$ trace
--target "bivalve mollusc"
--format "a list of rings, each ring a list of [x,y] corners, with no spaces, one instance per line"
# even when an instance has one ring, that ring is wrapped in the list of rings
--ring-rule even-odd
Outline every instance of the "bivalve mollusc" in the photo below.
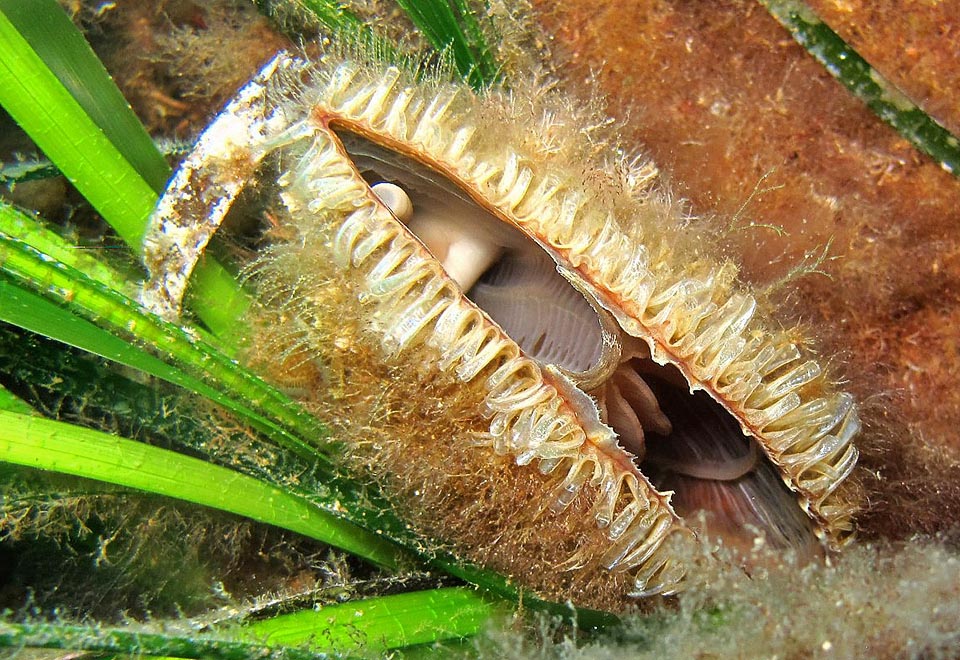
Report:
[[[309,61],[283,54],[272,60],[207,129],[160,201],[144,243],[150,275],[143,302],[168,318],[177,317],[190,271],[241,190],[256,182],[258,195],[272,196],[270,242],[247,269],[258,298],[253,360],[336,428],[347,450],[345,460],[368,472],[426,543],[507,575],[540,597],[603,609],[623,609],[634,597],[675,593],[688,570],[677,548],[710,535],[737,549],[763,544],[812,556],[841,547],[851,537],[858,490],[848,480],[856,462],[857,409],[850,395],[838,390],[794,335],[763,315],[731,263],[711,257],[657,182],[655,167],[623,156],[618,144],[597,136],[602,120],[592,121],[554,90],[472,90],[447,80],[352,53]]]

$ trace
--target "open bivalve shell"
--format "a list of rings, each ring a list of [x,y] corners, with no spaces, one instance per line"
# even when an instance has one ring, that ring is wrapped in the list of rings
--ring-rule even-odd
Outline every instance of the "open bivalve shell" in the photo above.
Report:
[[[736,281],[734,266],[706,257],[647,164],[626,162],[616,147],[593,136],[552,91],[528,96],[492,89],[479,94],[458,85],[352,55],[311,63],[283,54],[269,63],[208,128],[162,198],[144,243],[151,278],[144,290],[145,303],[167,317],[177,317],[189,273],[240,191],[256,181],[263,195],[277,190],[272,241],[248,269],[259,302],[251,359],[339,430],[347,460],[367,471],[427,544],[503,573],[540,597],[603,609],[621,609],[634,597],[675,592],[687,570],[678,547],[715,534],[733,548],[769,547],[811,555],[840,548],[851,536],[858,491],[848,480],[858,457],[852,440],[860,425],[852,396],[838,390],[790,334],[760,315],[755,297]]]

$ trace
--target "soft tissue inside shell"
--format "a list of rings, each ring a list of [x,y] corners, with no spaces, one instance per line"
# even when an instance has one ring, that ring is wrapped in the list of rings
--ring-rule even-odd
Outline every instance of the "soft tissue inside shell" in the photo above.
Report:
[[[702,391],[692,394],[679,372],[653,363],[643,342],[627,337],[628,349],[614,356],[604,383],[589,392],[597,399],[602,419],[618,433],[622,446],[635,455],[642,471],[660,491],[674,491],[672,504],[681,516],[731,545],[748,551],[760,535],[771,548],[793,549],[805,557],[820,552],[811,521],[801,510],[773,464],[760,451],[755,440],[745,436],[731,415]],[[558,271],[555,263],[539,244],[472,201],[468,194],[428,167],[357,136],[340,131],[339,135],[358,170],[385,204],[425,244],[472,301],[487,313],[529,356],[575,376],[598,368],[611,357],[603,352],[604,330],[597,309]]]

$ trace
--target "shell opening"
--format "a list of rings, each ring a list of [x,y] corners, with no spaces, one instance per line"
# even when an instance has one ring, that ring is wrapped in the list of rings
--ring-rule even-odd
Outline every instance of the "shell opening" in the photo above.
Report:
[[[703,391],[690,393],[690,387],[678,370],[654,363],[644,342],[625,335],[613,319],[574,282],[560,273],[548,249],[472,199],[471,195],[434,169],[345,131],[336,131],[346,151],[379,200],[422,241],[471,300],[504,330],[530,358],[557,367],[596,399],[601,419],[618,433],[621,446],[635,456],[641,471],[660,492],[673,491],[672,506],[691,526],[705,525],[708,534],[721,536],[730,546],[749,550],[761,534],[769,547],[796,550],[801,557],[821,552],[812,523],[755,439],[744,435],[735,417]]]
[[[356,167],[380,200],[430,251],[471,300],[488,314],[529,356],[545,364],[554,365],[580,385],[606,380],[619,358],[618,328],[608,314],[592,303],[559,272],[555,261],[534,241],[474,202],[468,195],[431,169],[380,147],[360,137],[343,131],[337,133]]]
[[[813,557],[821,552],[811,521],[798,505],[795,497],[785,485],[776,468],[763,454],[754,438],[744,435],[734,417],[704,391],[688,392],[686,388],[653,375],[645,376],[663,414],[672,422],[668,434],[650,426],[646,441],[646,450],[639,466],[659,490],[674,492],[672,503],[679,515],[686,519],[697,519],[710,535],[722,537],[727,544],[747,552],[751,548],[760,531],[767,546],[779,550],[794,549],[800,557]]]

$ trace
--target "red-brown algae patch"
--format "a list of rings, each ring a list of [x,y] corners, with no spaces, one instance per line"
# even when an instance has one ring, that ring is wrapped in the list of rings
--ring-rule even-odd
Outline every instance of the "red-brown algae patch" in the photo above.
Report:
[[[741,256],[745,278],[760,286],[779,279],[808,253],[820,253],[830,241],[829,259],[819,267],[830,275],[796,279],[778,296],[789,298],[789,312],[816,333],[822,354],[843,363],[849,389],[864,403],[866,432],[860,440],[862,477],[868,481],[871,502],[860,519],[867,536],[906,538],[913,533],[949,530],[960,518],[958,433],[960,397],[950,383],[960,367],[960,352],[955,350],[960,280],[956,226],[960,207],[960,183],[912,147],[827,74],[760,5],[737,0],[708,7],[689,3],[600,3],[586,11],[576,6],[541,5],[540,18],[554,37],[554,47],[568,56],[563,78],[575,89],[587,77],[608,95],[607,112],[624,119],[623,133],[644,146],[698,212],[718,212],[717,224],[727,225],[757,185],[764,190],[749,203],[739,224],[767,223],[786,229],[784,235],[757,228],[731,233],[731,251]],[[813,2],[830,27],[851,39],[873,65],[897,80],[938,118],[953,121],[945,109],[956,94],[947,83],[957,77],[957,59],[949,47],[959,29],[946,8],[925,3]]]

